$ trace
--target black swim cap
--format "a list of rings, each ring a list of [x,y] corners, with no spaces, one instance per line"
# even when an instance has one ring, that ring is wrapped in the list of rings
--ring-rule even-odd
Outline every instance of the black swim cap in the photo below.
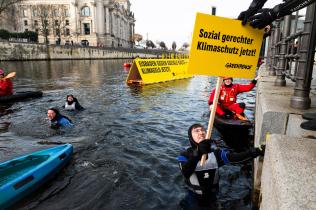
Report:
[[[190,143],[193,148],[196,148],[197,147],[197,143],[193,140],[192,134],[192,130],[195,128],[202,127],[203,129],[203,125],[199,124],[200,123],[196,123],[192,125],[191,125],[188,130],[188,136]]]

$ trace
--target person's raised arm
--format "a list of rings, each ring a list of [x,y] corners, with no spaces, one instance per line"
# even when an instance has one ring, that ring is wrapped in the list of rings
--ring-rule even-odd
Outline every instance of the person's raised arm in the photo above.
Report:
[[[289,15],[294,12],[299,10],[315,2],[316,2],[316,0],[289,0],[284,3],[279,4],[272,8],[266,8],[259,10],[258,10],[257,14],[255,14],[248,18],[252,27],[261,29],[270,24],[275,20],[284,16]]]
[[[267,0],[253,0],[253,2],[252,2],[247,10],[240,13],[238,17],[238,20],[242,20],[242,24],[245,25],[249,18],[251,16],[257,13],[258,10],[261,9]]]
[[[252,148],[246,151],[242,152],[231,152],[223,150],[218,150],[216,151],[216,155],[219,161],[218,161],[220,165],[230,164],[234,164],[241,163],[248,161],[255,158],[259,156],[263,156],[265,151],[265,145],[261,145],[260,147],[256,148]]]

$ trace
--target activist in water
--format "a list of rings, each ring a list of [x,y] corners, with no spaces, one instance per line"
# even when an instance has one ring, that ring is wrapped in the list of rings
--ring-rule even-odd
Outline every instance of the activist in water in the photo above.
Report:
[[[231,77],[224,77],[223,79],[223,83],[220,90],[220,93],[218,101],[218,105],[216,109],[216,114],[217,114],[222,117],[229,119],[234,118],[238,118],[239,115],[244,116],[245,103],[236,103],[237,99],[237,95],[240,93],[245,92],[252,90],[255,86],[257,82],[258,76],[254,79],[248,84],[233,84],[233,78]],[[214,88],[211,93],[208,102],[211,111],[213,102],[216,89]]]
[[[258,148],[251,148],[248,150],[240,153],[232,152],[217,148],[211,139],[206,139],[206,132],[204,128],[201,124],[193,124],[188,130],[188,136],[191,147],[181,152],[178,158],[180,168],[188,188],[188,192],[185,198],[180,202],[180,206],[184,209],[193,210],[197,210],[212,209],[216,207],[216,201],[219,188],[219,167],[228,164],[240,163],[248,161],[259,156],[264,156],[265,146],[263,145]],[[203,166],[200,165],[200,160],[202,155],[207,155],[207,160]]]

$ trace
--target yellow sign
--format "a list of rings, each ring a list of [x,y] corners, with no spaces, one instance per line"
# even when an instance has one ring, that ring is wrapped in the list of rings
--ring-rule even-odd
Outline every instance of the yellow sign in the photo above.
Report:
[[[126,80],[127,84],[131,85],[134,84],[138,85],[149,84],[174,80],[192,77],[192,76],[187,74],[188,63],[188,59],[140,59],[138,58],[133,61],[133,63]]]
[[[190,53],[190,58],[188,70],[188,73],[213,76],[228,76],[240,78],[252,78],[254,77],[261,47],[263,35],[263,30],[254,29],[248,25],[243,26],[239,20],[234,20],[226,18],[199,13],[198,12],[196,19]]]

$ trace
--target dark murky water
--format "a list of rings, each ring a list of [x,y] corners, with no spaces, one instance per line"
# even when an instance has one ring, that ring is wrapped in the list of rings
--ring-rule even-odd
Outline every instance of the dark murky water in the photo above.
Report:
[[[15,90],[41,90],[45,93],[42,98],[24,101],[0,106],[0,160],[2,161],[18,155],[53,146],[40,144],[37,142],[65,142],[72,143],[74,147],[74,155],[70,163],[56,178],[16,206],[21,209],[103,209],[112,210],[124,209],[128,210],[157,209],[179,209],[178,204],[185,194],[184,183],[178,167],[176,158],[182,148],[188,146],[187,129],[192,123],[197,122],[207,125],[208,120],[205,116],[209,92],[215,86],[216,78],[196,77],[190,79],[131,88],[125,85],[125,80],[128,73],[122,66],[124,60],[67,61],[5,62],[0,63],[0,67],[10,71],[17,71],[17,76],[14,80]],[[244,166],[225,166],[220,169],[221,176],[219,202],[221,209],[251,209],[250,199],[251,185],[251,164]],[[62,107],[66,94],[73,94],[86,109],[81,113],[61,112],[71,118],[75,125],[74,129],[57,131],[50,129],[46,117],[47,108],[55,106]],[[248,116],[252,115],[254,107],[254,91],[240,95],[240,100],[246,102],[249,108],[247,112]]]

